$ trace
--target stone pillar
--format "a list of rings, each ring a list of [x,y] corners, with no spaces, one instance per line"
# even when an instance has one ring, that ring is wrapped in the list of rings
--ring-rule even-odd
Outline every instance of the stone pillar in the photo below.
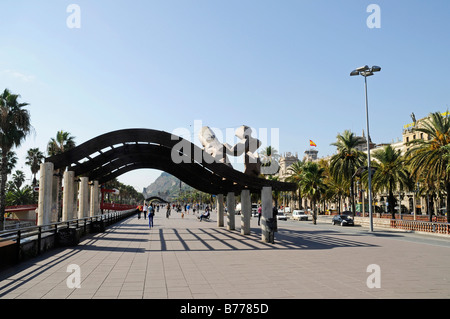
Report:
[[[224,202],[224,198],[223,194],[217,194],[217,226],[219,227],[223,227],[224,225],[224,205],[223,207]]]
[[[79,187],[79,183],[77,179],[74,179],[73,183],[74,193],[73,191],[72,202],[72,208],[71,219],[77,219],[78,217],[78,201]]]
[[[60,211],[62,213],[60,210],[59,204],[61,204],[62,203],[58,202],[59,198],[59,193],[60,189],[62,186],[61,181],[61,177],[54,174],[53,176],[52,187],[52,201],[51,210],[50,223],[58,222],[60,217],[59,215]]]
[[[74,172],[72,171],[65,171],[63,177],[63,198],[62,217],[62,221],[66,221],[71,220],[74,218],[73,214],[74,208],[74,204],[73,200],[74,194]]]
[[[227,229],[230,230],[234,230],[235,228],[235,196],[234,192],[229,192],[227,195]]]
[[[45,225],[50,223],[50,219],[53,199],[52,200],[53,178],[54,167],[53,163],[48,162],[40,164],[40,177],[39,186],[38,209],[38,218],[37,225],[40,226]]]
[[[90,187],[91,187],[90,198],[90,215],[91,217],[95,216],[99,214],[99,185],[98,181],[95,180]]]
[[[78,219],[80,219],[88,216],[89,208],[89,192],[88,177],[81,177],[80,179],[79,202]]]
[[[250,230],[251,210],[252,210],[251,203],[251,198],[250,191],[248,190],[242,190],[241,195],[241,234],[244,235],[248,235],[250,234]]]
[[[273,217],[272,206],[272,188],[267,186],[262,188],[261,195],[262,212],[261,217],[261,227],[262,241],[268,243],[273,241],[273,232],[270,231],[267,223],[268,219]]]

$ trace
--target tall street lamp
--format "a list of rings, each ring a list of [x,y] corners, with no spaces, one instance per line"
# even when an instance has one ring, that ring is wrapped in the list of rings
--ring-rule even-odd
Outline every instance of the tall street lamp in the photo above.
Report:
[[[369,124],[368,105],[367,82],[367,77],[374,75],[374,72],[379,72],[382,68],[378,66],[374,66],[370,67],[366,65],[353,70],[350,74],[350,76],[355,76],[360,75],[364,77],[365,83],[365,94],[366,116],[367,143],[368,165],[368,190],[369,210],[370,228],[370,232],[373,232],[373,219],[372,198],[372,188],[371,183],[372,175],[370,153],[370,142]]]

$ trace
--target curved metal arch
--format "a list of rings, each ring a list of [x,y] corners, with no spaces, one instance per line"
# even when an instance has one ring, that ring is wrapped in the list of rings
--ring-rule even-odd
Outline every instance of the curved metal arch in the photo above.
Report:
[[[96,179],[103,183],[134,169],[143,168],[151,168],[163,170],[177,177],[187,184],[204,192],[215,194],[232,192],[236,193],[243,189],[248,189],[254,191],[259,190],[265,186],[270,186],[275,190],[291,191],[297,189],[295,184],[269,180],[251,176],[238,171],[227,165],[213,161],[213,157],[191,142],[166,132],[149,129],[126,129],[110,132],[96,137],[64,153],[47,158],[45,162],[52,162],[55,169],[66,167],[74,171],[76,176],[88,176],[90,180]],[[175,164],[172,159],[173,154],[178,155],[183,162]],[[179,142],[182,148],[176,147],[177,151],[172,153]]]
[[[86,174],[90,180],[98,180],[100,184],[106,182],[126,172],[139,168],[150,168],[162,170],[167,172],[182,180],[189,185],[203,191],[214,189],[215,192],[222,192],[233,187],[233,182],[225,180],[221,177],[208,170],[204,167],[197,163],[182,163],[174,165],[171,159],[171,150],[154,145],[129,145],[112,150],[105,154],[105,165],[99,165],[104,162],[100,160],[95,161],[94,165],[87,166],[85,163],[73,169],[76,175]]]
[[[165,203],[169,203],[169,202],[157,196],[154,196],[150,197],[144,200],[149,202],[154,201],[159,201]]]

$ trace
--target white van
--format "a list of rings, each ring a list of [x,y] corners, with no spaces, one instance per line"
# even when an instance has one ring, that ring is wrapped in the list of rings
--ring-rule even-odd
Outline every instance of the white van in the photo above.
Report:
[[[302,220],[308,220],[308,216],[304,210],[294,210],[291,217],[292,219],[301,221]]]

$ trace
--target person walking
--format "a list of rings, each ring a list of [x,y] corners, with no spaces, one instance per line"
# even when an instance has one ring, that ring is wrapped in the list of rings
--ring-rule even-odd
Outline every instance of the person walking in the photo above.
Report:
[[[166,208],[166,218],[169,218],[170,214],[171,207],[169,203]]]
[[[150,230],[153,226],[154,210],[153,204],[150,204],[148,208],[149,225]]]
[[[138,205],[137,210],[138,215],[138,219],[142,218],[141,217],[141,214],[143,209],[142,205]]]
[[[260,221],[262,213],[262,209],[261,205],[259,205],[258,212],[258,226],[260,226]]]
[[[143,211],[144,219],[146,219],[148,211],[148,207],[146,203],[144,201]]]

